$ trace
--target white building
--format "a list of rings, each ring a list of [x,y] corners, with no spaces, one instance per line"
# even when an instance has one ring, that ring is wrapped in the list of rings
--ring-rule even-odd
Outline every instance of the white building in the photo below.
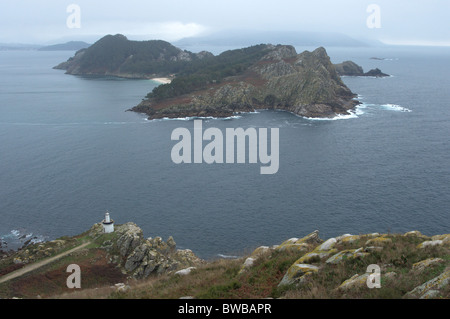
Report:
[[[102,222],[102,223],[104,230],[105,233],[110,233],[114,232],[114,220],[111,219],[108,211],[107,213],[106,211],[105,218]]]

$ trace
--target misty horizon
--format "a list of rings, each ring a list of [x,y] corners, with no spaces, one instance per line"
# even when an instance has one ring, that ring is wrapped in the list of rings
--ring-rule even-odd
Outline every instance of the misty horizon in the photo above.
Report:
[[[394,3],[385,0],[377,1],[365,1],[349,0],[340,2],[325,0],[314,3],[282,0],[275,3],[268,1],[259,1],[257,6],[252,2],[232,1],[211,3],[203,0],[195,0],[188,3],[179,1],[159,2],[146,2],[134,0],[123,3],[112,3],[101,0],[93,2],[84,0],[70,1],[45,0],[37,3],[31,1],[3,3],[0,15],[0,43],[47,45],[71,41],[82,41],[93,43],[106,34],[123,34],[131,40],[147,40],[158,39],[172,42],[187,38],[205,37],[226,32],[240,32],[244,33],[265,32],[333,33],[346,36],[360,42],[394,45],[417,45],[450,46],[450,39],[447,31],[450,24],[446,18],[446,13],[450,8],[450,3],[442,0],[423,2],[398,1]]]

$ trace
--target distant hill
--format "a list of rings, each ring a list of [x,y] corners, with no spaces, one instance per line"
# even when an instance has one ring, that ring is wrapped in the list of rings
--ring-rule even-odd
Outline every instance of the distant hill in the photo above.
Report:
[[[40,45],[31,44],[11,43],[0,43],[0,51],[25,51],[36,50],[43,46]]]
[[[66,43],[60,44],[51,45],[42,47],[37,50],[41,51],[77,51],[86,48],[90,46],[91,45],[87,43],[82,41],[71,41]]]
[[[288,43],[295,46],[326,47],[332,47],[336,46],[343,47],[366,47],[368,44],[339,33],[323,32],[302,32],[292,31],[288,32],[274,31],[221,31],[223,32],[214,33],[210,35],[199,37],[195,37],[185,38],[173,43],[179,47],[202,46],[229,46],[244,47],[264,43],[281,44]]]

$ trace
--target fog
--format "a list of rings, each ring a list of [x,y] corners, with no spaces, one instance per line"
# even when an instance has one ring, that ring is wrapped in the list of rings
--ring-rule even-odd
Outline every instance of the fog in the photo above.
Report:
[[[450,1],[444,0],[425,1],[405,0],[392,1],[382,0],[346,0],[342,1],[330,0],[305,1],[301,0],[259,0],[255,1],[233,0],[222,1],[200,0],[183,1],[177,0],[153,1],[136,0],[120,1],[90,0],[39,0],[3,0],[0,9],[0,43],[19,43],[50,44],[72,40],[83,40],[91,43],[103,35],[121,33],[132,39],[159,39],[173,41],[188,37],[206,35],[225,30],[231,30],[240,32],[251,31],[328,32],[341,33],[361,41],[377,40],[390,44],[450,45],[449,24]]]

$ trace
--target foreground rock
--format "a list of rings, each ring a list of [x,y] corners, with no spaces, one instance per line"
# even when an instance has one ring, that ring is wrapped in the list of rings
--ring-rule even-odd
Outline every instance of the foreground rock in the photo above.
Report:
[[[109,255],[110,261],[116,263],[122,268],[124,272],[138,279],[146,278],[152,274],[159,274],[171,272],[181,268],[193,267],[202,263],[202,260],[195,256],[191,250],[177,250],[175,241],[170,236],[166,243],[159,237],[145,239],[143,235],[143,230],[133,223],[128,223],[116,227],[114,235],[114,239],[103,242],[103,248],[108,251]],[[102,235],[102,228],[101,224],[96,224],[91,228],[90,235],[95,238]]]
[[[450,268],[447,268],[442,274],[432,279],[417,287],[411,291],[406,294],[405,297],[412,298],[418,298],[425,299],[437,297],[441,291],[448,288],[450,284]]]

